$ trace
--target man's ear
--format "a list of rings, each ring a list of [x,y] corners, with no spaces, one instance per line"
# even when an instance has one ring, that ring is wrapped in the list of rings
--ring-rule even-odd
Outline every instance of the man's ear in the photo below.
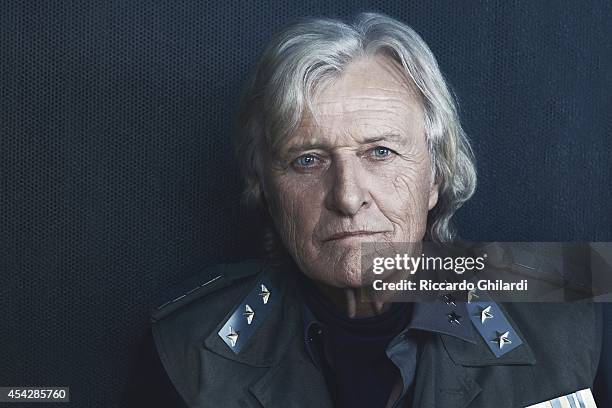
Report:
[[[429,195],[428,210],[430,210],[434,208],[438,201],[439,192],[439,188],[440,184],[438,180],[435,180],[435,181],[431,183]]]

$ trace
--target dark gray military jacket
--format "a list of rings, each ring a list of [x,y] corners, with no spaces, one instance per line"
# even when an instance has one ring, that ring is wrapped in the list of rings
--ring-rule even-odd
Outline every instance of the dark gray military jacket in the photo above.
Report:
[[[152,314],[152,330],[158,355],[168,376],[184,401],[191,407],[333,407],[324,377],[305,345],[303,308],[294,268],[254,261],[211,267],[193,282]],[[449,324],[446,329],[440,322],[414,321],[392,341],[387,351],[402,372],[402,350],[411,330],[430,330],[432,334],[422,348],[414,375],[413,407],[434,407],[449,408],[554,406],[593,407],[590,391],[597,369],[601,348],[601,332],[600,311],[595,303],[554,304],[550,303],[494,303],[496,314],[502,314],[507,338],[514,340],[513,346],[496,351],[503,333],[497,330],[495,338],[486,338],[473,320],[465,319],[462,324]],[[459,303],[457,315],[465,314],[467,309]],[[441,307],[454,307],[456,302],[447,303]]]

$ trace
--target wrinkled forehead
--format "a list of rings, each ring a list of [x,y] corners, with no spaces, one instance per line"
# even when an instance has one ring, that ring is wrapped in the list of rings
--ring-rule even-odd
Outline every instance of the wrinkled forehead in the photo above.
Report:
[[[398,61],[383,55],[376,55],[370,56],[366,55],[355,58],[346,65],[339,74],[327,81],[322,81],[320,87],[315,87],[312,98],[318,104],[324,103],[339,96],[349,96],[375,90],[387,91],[408,98],[409,102],[420,102],[421,94],[410,75]]]
[[[364,143],[383,135],[394,135],[408,144],[416,138],[424,137],[424,122],[422,98],[420,92],[400,64],[386,57],[361,57],[349,63],[339,75],[322,83],[311,95],[310,109],[305,109],[297,127],[279,146],[282,152],[297,143],[312,142],[351,142]]]

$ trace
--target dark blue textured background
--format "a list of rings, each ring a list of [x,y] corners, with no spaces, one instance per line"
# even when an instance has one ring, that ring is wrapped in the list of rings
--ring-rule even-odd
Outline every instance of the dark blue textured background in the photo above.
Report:
[[[309,15],[344,16],[363,10],[380,10],[411,24],[431,47],[460,101],[462,120],[476,151],[479,176],[477,195],[457,214],[462,237],[474,240],[541,241],[612,240],[612,98],[612,9],[610,1],[492,2],[438,1],[342,1],[280,2],[114,1],[66,2],[3,0],[0,5],[0,300],[3,316],[0,328],[0,385],[70,385],[73,407],[115,407],[156,293],[215,262],[253,255],[253,223],[239,205],[239,179],[228,136],[239,91],[256,58],[271,34],[295,17]]]

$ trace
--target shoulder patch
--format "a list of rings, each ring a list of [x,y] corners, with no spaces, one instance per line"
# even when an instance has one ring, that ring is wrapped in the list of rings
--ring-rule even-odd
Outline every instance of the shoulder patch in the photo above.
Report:
[[[500,308],[495,302],[491,300],[487,293],[482,291],[477,294],[471,293],[474,297],[481,299],[478,301],[468,301],[466,305],[472,324],[488,347],[491,352],[498,358],[511,351],[521,345],[523,341],[506,317]]]
[[[257,274],[268,266],[269,264],[262,260],[249,260],[237,263],[217,264],[206,268],[201,272],[172,287],[164,292],[160,299],[162,299],[151,313],[151,321],[156,322],[173,312],[194,301],[231,284],[235,281]]]
[[[272,307],[278,302],[279,294],[269,278],[262,277],[251,290],[238,307],[233,311],[231,316],[227,319],[222,328],[218,331],[218,335],[235,354],[239,353],[251,337],[261,325],[270,312]]]

